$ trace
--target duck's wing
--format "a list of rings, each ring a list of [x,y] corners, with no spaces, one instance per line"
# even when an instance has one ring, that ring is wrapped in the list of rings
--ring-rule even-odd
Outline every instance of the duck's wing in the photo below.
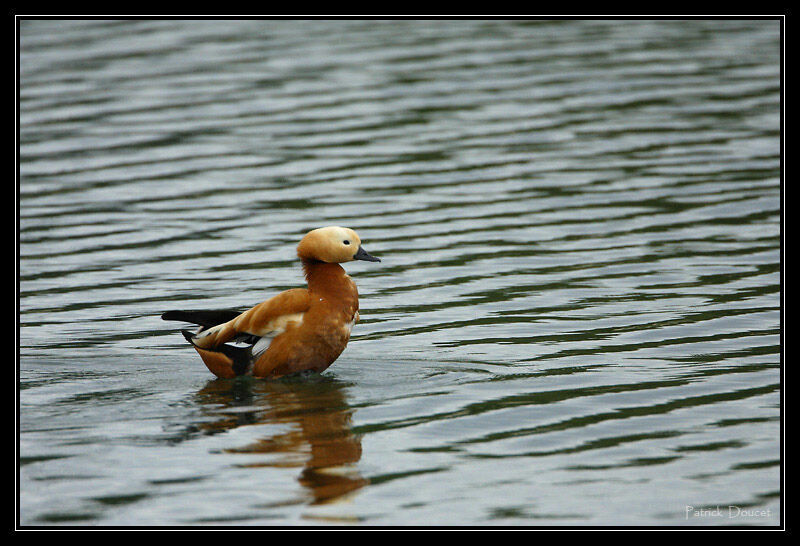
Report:
[[[195,346],[205,349],[214,349],[225,343],[233,341],[243,342],[248,345],[252,345],[252,354],[256,355],[266,349],[273,338],[286,330],[290,323],[300,323],[310,307],[311,297],[307,289],[292,289],[283,292],[241,313],[227,321],[205,329],[191,336],[190,340]]]

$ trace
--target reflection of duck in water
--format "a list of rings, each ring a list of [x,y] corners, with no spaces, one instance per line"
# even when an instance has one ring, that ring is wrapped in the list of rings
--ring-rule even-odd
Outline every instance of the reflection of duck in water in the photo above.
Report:
[[[304,467],[297,480],[312,493],[314,504],[333,502],[347,493],[359,489],[369,482],[359,474],[355,466],[361,456],[361,441],[352,433],[350,421],[352,410],[348,405],[342,383],[327,379],[312,381],[294,381],[288,380],[265,382],[242,379],[234,382],[217,380],[211,381],[196,395],[202,406],[213,406],[213,414],[221,419],[200,425],[206,432],[213,433],[251,424],[287,424],[290,429],[259,440],[245,447],[226,449],[230,453],[264,453],[281,455],[277,461],[246,465],[250,467]],[[253,407],[252,411],[226,413],[225,409],[232,410],[242,406]]]
[[[380,261],[362,249],[357,233],[350,229],[335,226],[312,230],[298,243],[297,254],[302,263],[309,289],[287,290],[244,312],[230,310],[170,311],[163,314],[162,319],[185,321],[200,325],[197,331],[183,330],[184,336],[197,351],[210,371],[220,378],[231,378],[241,375],[251,375],[259,377],[276,377],[303,371],[323,371],[334,362],[346,347],[353,327],[359,320],[359,305],[356,285],[339,264],[353,260]]]

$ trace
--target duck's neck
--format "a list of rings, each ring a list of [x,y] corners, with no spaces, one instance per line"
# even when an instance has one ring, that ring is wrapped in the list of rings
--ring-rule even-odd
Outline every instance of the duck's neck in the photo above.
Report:
[[[313,260],[303,259],[302,262],[303,271],[310,290],[316,293],[321,294],[334,295],[341,294],[343,287],[349,286],[347,280],[345,271],[339,264],[333,263],[329,263]]]

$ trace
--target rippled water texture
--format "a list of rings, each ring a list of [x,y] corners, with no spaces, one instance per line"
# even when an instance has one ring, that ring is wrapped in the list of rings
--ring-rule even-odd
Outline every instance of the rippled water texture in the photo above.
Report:
[[[780,86],[778,21],[390,21],[47,21],[20,22],[20,520],[22,524],[455,525],[679,525],[778,524],[780,505]],[[293,248],[307,229],[332,224],[352,226],[382,263],[346,264],[361,292],[362,319],[344,355],[322,376],[273,382],[214,380],[162,311],[173,308],[246,307],[303,282]],[[721,509],[723,516],[687,514],[687,508]],[[730,519],[729,504],[749,512]]]

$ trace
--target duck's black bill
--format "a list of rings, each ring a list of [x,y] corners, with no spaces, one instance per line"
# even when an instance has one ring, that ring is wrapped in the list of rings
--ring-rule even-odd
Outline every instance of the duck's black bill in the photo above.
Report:
[[[357,252],[352,259],[356,260],[360,260],[372,262],[380,262],[381,260],[376,257],[371,255],[360,246],[359,247]]]

